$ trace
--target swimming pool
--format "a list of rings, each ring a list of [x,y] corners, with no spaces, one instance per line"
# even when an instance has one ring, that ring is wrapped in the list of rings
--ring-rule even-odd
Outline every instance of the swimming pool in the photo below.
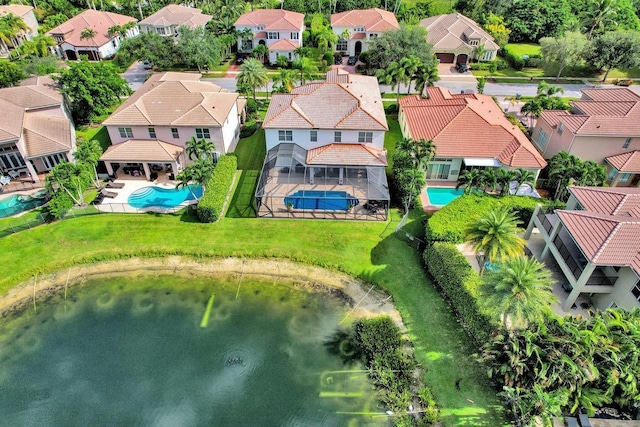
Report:
[[[347,210],[351,207],[355,206],[359,204],[359,200],[345,191],[328,191],[306,190],[300,190],[290,195],[284,199],[285,205],[292,205],[293,209],[307,209],[330,210]]]
[[[440,187],[427,187],[426,191],[431,205],[442,206],[447,204],[464,194],[464,189],[460,189]]]
[[[9,217],[25,211],[33,209],[42,205],[47,202],[46,195],[46,190],[42,190],[32,195],[25,195],[15,194],[0,200],[0,218]]]
[[[165,209],[174,208],[186,202],[201,198],[203,194],[203,188],[199,185],[192,185],[188,187],[182,187],[178,189],[170,188],[165,188],[154,186],[145,187],[135,191],[128,197],[128,203],[132,206],[139,209],[155,207]]]

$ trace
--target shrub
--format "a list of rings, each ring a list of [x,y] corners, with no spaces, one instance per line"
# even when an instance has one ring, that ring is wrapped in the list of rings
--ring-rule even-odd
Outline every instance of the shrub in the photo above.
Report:
[[[385,107],[385,110],[386,114],[397,114],[399,110],[399,107],[397,103],[393,103]]]
[[[54,194],[46,206],[45,211],[49,219],[59,219],[63,218],[68,211],[75,205],[72,199],[67,193],[63,191],[59,191]]]
[[[241,130],[240,134],[240,138],[245,138],[250,136],[254,134],[258,128],[258,125],[255,120],[247,120]]]
[[[367,64],[368,62],[368,58],[369,54],[368,51],[364,51],[360,53],[359,60],[360,61],[364,64]]]
[[[439,286],[446,296],[471,335],[479,343],[486,342],[494,328],[488,316],[481,312],[478,302],[478,289],[481,283],[481,278],[473,269],[466,259],[452,243],[437,242],[427,247],[424,253],[424,259],[428,270],[435,282]]]
[[[211,177],[205,187],[205,191],[201,199],[198,204],[197,211],[199,220],[204,223],[216,222],[220,217],[224,208],[224,204],[232,184],[237,167],[237,158],[233,155],[225,155],[220,157]]]
[[[324,60],[326,64],[330,65],[333,64],[334,60],[334,56],[332,52],[330,51],[326,51],[323,55],[323,60]]]
[[[521,56],[516,55],[505,49],[504,54],[505,58],[508,63],[515,69],[519,71],[523,69],[525,65],[525,63]]]
[[[257,112],[258,110],[258,104],[256,100],[252,98],[248,98],[246,101],[246,110],[249,115],[251,115]]]

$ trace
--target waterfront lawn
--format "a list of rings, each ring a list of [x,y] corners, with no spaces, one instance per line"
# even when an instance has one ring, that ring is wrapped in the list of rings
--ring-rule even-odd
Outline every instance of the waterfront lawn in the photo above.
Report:
[[[260,129],[249,137],[241,139],[238,143],[235,152],[238,158],[238,172],[236,176],[236,185],[231,200],[227,209],[226,216],[233,218],[253,218],[256,214],[254,206],[254,197],[259,177],[266,153],[266,145],[264,129]]]

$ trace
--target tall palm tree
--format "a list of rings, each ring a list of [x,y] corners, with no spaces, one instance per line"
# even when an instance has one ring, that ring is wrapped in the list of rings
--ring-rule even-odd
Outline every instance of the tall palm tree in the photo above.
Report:
[[[211,177],[216,166],[211,162],[207,160],[197,160],[197,161],[185,167],[176,177],[176,188],[188,188],[195,201],[197,197],[193,191],[193,184],[200,185],[204,189]]]
[[[438,73],[437,62],[435,59],[432,64],[423,63],[418,69],[415,75],[416,89],[418,93],[423,94],[426,87],[432,87],[439,80]]]
[[[477,45],[473,52],[473,57],[476,62],[480,61],[481,59],[484,55],[486,51],[486,48],[484,43]]]
[[[487,167],[482,170],[480,174],[479,182],[479,186],[483,191],[487,192],[487,188],[491,192],[495,192],[498,182],[498,176],[496,170],[498,168],[491,167]]]
[[[295,84],[296,78],[296,71],[291,69],[278,68],[279,75],[273,77],[274,83],[280,83],[277,89],[274,88],[274,92],[286,93],[290,93],[293,88]]]
[[[21,56],[25,56],[34,55],[40,57],[44,57],[50,54],[49,46],[50,47],[56,46],[56,42],[54,38],[49,36],[38,34],[30,40],[25,41],[19,49]]]
[[[525,242],[524,239],[517,235],[518,229],[518,221],[514,214],[507,208],[500,208],[488,212],[469,223],[464,231],[465,240],[470,243],[476,252],[484,254],[484,258],[492,263],[499,262],[503,262],[510,258],[516,257],[522,255]]]
[[[509,194],[510,183],[515,180],[515,171],[503,168],[499,168],[497,175],[497,183],[500,187],[500,195]]]
[[[485,305],[502,320],[504,327],[508,329],[524,328],[531,322],[543,319],[551,310],[549,305],[558,301],[551,291],[551,287],[554,282],[551,273],[544,265],[533,258],[523,256],[509,259],[502,263],[497,264],[498,269],[485,273],[479,290]]]
[[[317,66],[313,62],[310,58],[302,56],[296,59],[293,63],[293,68],[299,71],[301,84],[304,85],[307,80],[311,80],[315,74],[319,71]]]
[[[407,79],[405,72],[398,62],[393,61],[384,69],[380,69],[376,72],[376,76],[380,82],[386,84],[391,85],[393,91],[397,88],[397,97],[400,97],[400,83],[406,83]]]
[[[589,28],[588,37],[589,41],[592,37],[594,32],[598,27],[603,26],[607,23],[614,22],[617,11],[617,2],[614,0],[596,0],[592,5],[592,9],[588,11],[583,19],[586,27]]]
[[[542,81],[538,84],[537,91],[537,97],[549,97],[560,93],[560,94],[564,93],[564,88],[560,86],[553,85],[549,85],[546,81]]]
[[[192,160],[207,160],[211,162],[213,161],[213,153],[215,150],[215,144],[209,140],[204,138],[198,139],[193,135],[190,140],[185,144],[186,151],[189,159]]]
[[[19,44],[18,40],[29,28],[25,22],[19,17],[10,13],[1,17],[0,18],[0,41],[2,41],[4,51],[8,51],[8,45],[16,46]]]
[[[93,171],[93,176],[92,178],[95,188],[101,188],[100,180],[97,173],[97,168],[98,162],[103,152],[102,148],[97,140],[83,140],[78,142],[77,149],[74,155],[76,162],[81,165],[86,165],[91,167]]]
[[[565,151],[561,151],[552,157],[549,162],[549,178],[556,183],[556,190],[554,194],[554,200],[558,200],[563,198],[566,191],[566,189],[575,173],[576,166],[579,162],[579,159]]]
[[[464,187],[464,194],[470,194],[473,189],[478,185],[480,178],[480,172],[476,169],[469,169],[471,170],[466,170],[461,173],[458,178],[456,189],[459,189],[460,187]]]
[[[267,46],[262,44],[258,44],[258,45],[254,47],[251,54],[254,58],[258,58],[261,62],[265,63],[265,58],[269,55],[269,50]]]
[[[516,187],[515,189],[516,195],[520,188],[524,185],[529,185],[533,190],[535,183],[535,175],[532,171],[522,168],[520,168],[514,171],[513,179],[516,183]]]
[[[527,102],[521,107],[521,112],[524,116],[529,118],[529,128],[530,132],[533,127],[534,122],[534,118],[538,118],[541,114],[543,110],[543,106],[538,98],[535,98]]]
[[[246,85],[252,88],[253,98],[255,101],[256,97],[256,88],[264,86],[268,83],[269,79],[264,65],[259,61],[255,59],[247,59],[240,67],[240,71],[237,77],[237,84]]]
[[[322,26],[319,31],[315,33],[315,37],[317,45],[321,52],[325,52],[338,41],[339,37],[333,31],[330,27],[326,26]]]
[[[412,81],[414,80],[419,69],[422,65],[422,61],[417,57],[413,55],[411,55],[402,58],[399,63],[400,67],[403,71],[404,75],[408,82],[407,95],[410,93],[411,85]]]

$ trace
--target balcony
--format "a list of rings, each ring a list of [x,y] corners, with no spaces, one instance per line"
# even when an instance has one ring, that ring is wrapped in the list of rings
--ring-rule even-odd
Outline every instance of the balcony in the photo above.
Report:
[[[553,242],[561,257],[564,262],[573,275],[575,280],[579,279],[588,263],[588,261],[583,254],[564,227],[561,227]],[[608,276],[602,267],[596,267],[586,283],[587,286],[613,286],[617,278]]]

